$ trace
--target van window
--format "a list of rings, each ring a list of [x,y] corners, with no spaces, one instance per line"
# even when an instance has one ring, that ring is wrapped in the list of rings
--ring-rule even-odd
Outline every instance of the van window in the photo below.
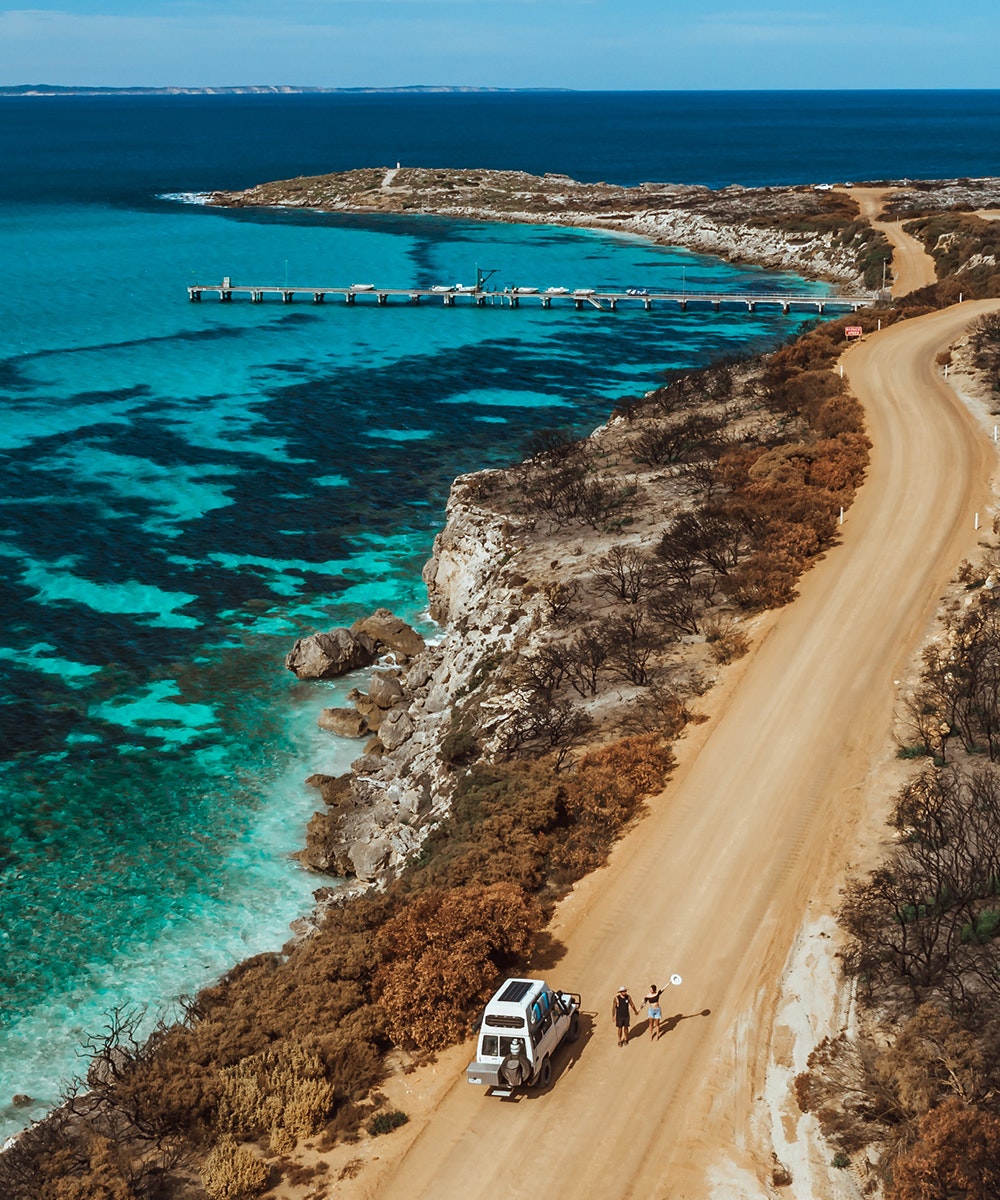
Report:
[[[515,1042],[521,1051],[526,1051],[525,1039],[506,1036],[500,1036],[488,1034],[484,1034],[481,1039],[480,1050],[480,1055],[483,1059],[492,1058],[504,1058],[511,1053]]]

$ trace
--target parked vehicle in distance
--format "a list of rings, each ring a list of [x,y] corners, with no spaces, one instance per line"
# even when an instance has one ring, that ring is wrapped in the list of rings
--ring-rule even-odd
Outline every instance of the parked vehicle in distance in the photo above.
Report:
[[[475,1060],[466,1068],[467,1082],[486,1086],[489,1094],[508,1098],[518,1088],[534,1086],[544,1088],[550,1084],[552,1076],[552,1054],[560,1044],[575,1042],[580,1034],[580,994],[555,990],[542,980],[514,978],[504,982],[487,1003],[480,1026]]]

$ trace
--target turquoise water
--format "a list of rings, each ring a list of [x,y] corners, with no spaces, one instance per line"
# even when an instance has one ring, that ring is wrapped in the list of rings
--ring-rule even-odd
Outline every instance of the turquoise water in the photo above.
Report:
[[[371,280],[406,286],[474,280],[476,266],[498,269],[497,282],[553,286],[688,287],[801,290],[803,283],[595,232],[440,221],[334,219],[313,214],[225,213],[149,195],[139,203],[0,204],[0,244],[7,277],[0,293],[0,448],[5,466],[0,508],[0,730],[3,734],[0,965],[0,1134],[41,1113],[81,1064],[75,1050],[114,1004],[144,1004],[162,1012],[245,956],[281,945],[323,881],[291,861],[318,798],[302,782],[310,772],[342,772],[358,749],[316,729],[317,713],[352,684],[299,684],[281,665],[294,637],[385,605],[418,622],[425,599],[420,576],[455,473],[513,459],[531,431],[558,424],[590,429],[604,418],[613,399],[655,386],[660,371],[781,340],[806,318],[774,313],[620,313],[462,308],[187,302],[187,284],[221,279],[338,284]],[[16,1091],[36,1098],[31,1110],[5,1106]]]

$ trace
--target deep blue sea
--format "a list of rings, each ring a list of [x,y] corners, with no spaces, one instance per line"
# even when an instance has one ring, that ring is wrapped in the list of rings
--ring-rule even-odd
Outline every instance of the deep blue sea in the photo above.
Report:
[[[281,663],[296,635],[348,621],[380,604],[420,622],[424,596],[419,577],[456,473],[513,460],[532,431],[554,425],[592,429],[617,398],[654,387],[662,371],[780,342],[806,318],[769,313],[580,313],[564,310],[188,303],[186,285],[223,277],[274,283],[421,285],[474,281],[477,264],[518,285],[563,286],[802,290],[804,282],[595,232],[450,221],[215,211],[177,196],[327,170],[395,163],[561,171],[585,180],[768,183],[1000,173],[1000,100],[996,94],[630,94],[0,99],[0,560],[0,1133],[40,1115],[82,1064],[76,1049],[114,1005],[147,1005],[158,1014],[247,955],[280,946],[320,883],[291,860],[318,797],[302,785],[308,773],[343,771],[358,749],[316,729],[316,714],[351,684],[298,684]],[[27,1110],[8,1105],[18,1091],[36,1099]]]

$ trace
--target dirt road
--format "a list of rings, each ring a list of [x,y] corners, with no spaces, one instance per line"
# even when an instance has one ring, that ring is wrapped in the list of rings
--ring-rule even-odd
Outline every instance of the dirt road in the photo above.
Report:
[[[937,281],[934,261],[917,239],[904,232],[902,221],[885,221],[880,219],[885,199],[892,194],[893,189],[879,188],[850,188],[845,190],[859,203],[861,214],[886,235],[893,248],[891,293],[893,297],[898,297]]]
[[[378,1156],[336,1194],[387,1200],[518,1200],[529,1196],[754,1200],[769,1196],[770,1148],[752,1133],[751,1108],[762,1087],[782,966],[806,915],[832,903],[852,850],[852,836],[872,801],[872,768],[890,753],[895,681],[923,635],[943,584],[975,543],[974,512],[988,508],[993,445],[933,369],[933,358],[979,313],[1000,303],[983,301],[906,322],[851,348],[844,360],[853,388],[866,407],[875,448],[869,476],[843,529],[843,542],[803,580],[800,598],[770,621],[768,634],[714,696],[717,716],[692,732],[673,784],[617,850],[610,865],[581,884],[560,910],[555,931],[567,947],[563,959],[543,972],[554,984],[582,992],[594,1022],[547,1092],[510,1103],[489,1098],[463,1081],[471,1047],[462,1047],[394,1085],[394,1095],[411,1114],[411,1124],[371,1146]],[[664,994],[667,1035],[653,1045],[640,1024],[629,1047],[617,1048],[609,1014],[612,993],[623,982],[639,997],[651,980],[662,983],[671,971],[681,972],[683,985]],[[794,1183],[782,1196],[818,1200],[840,1193],[796,1190]],[[712,1188],[720,1177],[743,1179],[739,1187]]]

